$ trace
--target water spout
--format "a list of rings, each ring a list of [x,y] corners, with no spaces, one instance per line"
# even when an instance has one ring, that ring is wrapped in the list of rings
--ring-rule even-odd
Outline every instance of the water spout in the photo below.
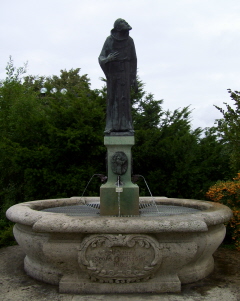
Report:
[[[108,177],[102,174],[93,174],[86,186],[81,196],[81,199],[79,200],[82,200],[82,196],[83,198],[85,192],[88,187],[94,176],[99,177],[102,183],[106,182],[107,178]]]
[[[159,212],[158,208],[156,204],[153,196],[150,189],[144,176],[140,175],[133,175],[132,177],[132,181],[135,182],[137,182],[139,178],[139,177],[143,178],[143,179],[148,190],[150,194],[152,200],[152,204],[156,207],[157,212]]]

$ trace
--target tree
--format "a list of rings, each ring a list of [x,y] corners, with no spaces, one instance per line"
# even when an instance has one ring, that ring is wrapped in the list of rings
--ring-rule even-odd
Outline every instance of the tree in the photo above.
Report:
[[[222,140],[227,146],[231,162],[231,167],[234,174],[240,170],[240,151],[239,153],[240,145],[240,91],[233,91],[230,89],[228,89],[228,93],[230,93],[230,97],[234,102],[234,108],[228,104],[224,103],[226,105],[226,109],[221,108],[217,106],[214,106],[223,114],[223,118],[217,120],[218,124],[218,129],[220,133],[220,136]]]
[[[6,220],[5,215],[6,210],[12,205],[19,201],[23,200],[23,193],[22,170],[16,161],[16,148],[18,147],[20,139],[24,140],[26,132],[29,134],[27,130],[34,110],[33,98],[29,90],[23,89],[22,82],[23,76],[26,72],[26,63],[23,67],[15,68],[11,56],[6,68],[6,79],[0,83],[0,171],[0,246],[14,243],[14,239],[12,233],[13,224]]]
[[[19,191],[18,195],[14,197],[14,201],[26,201],[38,198],[46,198],[76,195],[81,195],[87,182],[94,172],[104,172],[105,150],[102,144],[102,134],[104,115],[102,99],[97,92],[90,89],[89,80],[86,75],[80,76],[78,68],[70,71],[62,70],[60,76],[40,77],[29,76],[20,80],[19,76],[21,72],[11,75],[11,80],[7,79],[2,81],[1,92],[0,130],[1,128],[0,165],[5,172],[1,174],[0,184],[2,201],[4,203],[7,196],[6,187],[12,187],[15,192]],[[39,93],[40,87],[46,87],[47,91],[43,96]],[[68,91],[63,94],[60,88],[64,88]],[[98,195],[98,191],[92,192]],[[12,72],[17,69],[11,68]]]
[[[136,146],[133,151],[134,165],[134,173],[139,173],[145,176],[148,181],[154,195],[177,196],[182,196],[188,187],[184,182],[188,180],[184,178],[186,173],[190,173],[189,168],[194,157],[194,152],[191,152],[191,147],[194,136],[189,132],[190,128],[189,121],[185,118],[190,114],[185,107],[182,111],[176,110],[172,113],[168,111],[162,116],[161,122],[157,127],[139,130],[136,133]],[[185,188],[183,192],[183,187]]]
[[[25,89],[22,84],[23,76],[26,71],[25,67],[16,68],[14,67],[12,58],[10,57],[9,63],[7,65],[6,70],[7,76],[5,80],[1,81],[0,94],[0,168],[3,172],[0,173],[0,192],[1,204],[13,204],[17,199],[22,200],[23,190],[22,170],[17,161],[17,157],[21,157],[24,152],[27,145],[32,143],[37,138],[36,129],[39,125],[40,120],[36,116],[40,116],[38,108],[38,104],[35,100],[35,94],[29,89]]]
[[[144,85],[142,81],[137,76],[138,87],[138,91],[133,90],[131,91],[132,111],[132,115],[134,127],[135,130],[154,128],[158,127],[160,123],[160,119],[163,114],[162,106],[163,100],[156,100],[154,99],[154,95],[151,93],[146,93],[146,91],[144,91]]]
[[[205,199],[205,193],[209,187],[219,179],[224,179],[228,174],[228,157],[225,151],[224,145],[217,138],[214,128],[205,131],[205,135],[203,135],[203,130],[199,128],[195,130],[191,130],[190,118],[191,112],[188,107],[176,110],[163,112],[160,107],[158,111],[159,123],[155,126],[151,126],[148,122],[148,126],[136,131],[136,145],[133,150],[134,173],[143,175],[147,180],[152,191],[153,195],[163,195],[169,197],[198,198]],[[147,192],[144,188],[143,194]],[[144,187],[144,183],[142,183],[141,187]]]

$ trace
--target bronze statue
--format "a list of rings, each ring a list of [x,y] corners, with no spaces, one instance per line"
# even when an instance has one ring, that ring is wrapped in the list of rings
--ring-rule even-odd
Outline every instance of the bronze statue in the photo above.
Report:
[[[137,82],[136,78],[137,66],[137,61],[134,43],[132,38],[129,35],[129,31],[132,29],[126,21],[122,19],[117,19],[114,24],[114,27],[111,31],[111,35],[107,38],[105,42],[99,58],[99,62],[107,80],[107,109],[105,135],[134,135],[131,112],[131,108],[130,91],[132,85],[137,91]]]

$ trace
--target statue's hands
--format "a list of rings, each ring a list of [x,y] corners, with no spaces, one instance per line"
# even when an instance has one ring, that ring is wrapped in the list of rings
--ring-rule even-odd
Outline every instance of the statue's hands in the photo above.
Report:
[[[113,61],[117,59],[119,52],[113,52],[115,53],[110,53],[107,57],[107,62]]]
[[[132,80],[132,81],[131,85],[135,92],[137,93],[138,91],[138,84],[136,79]]]

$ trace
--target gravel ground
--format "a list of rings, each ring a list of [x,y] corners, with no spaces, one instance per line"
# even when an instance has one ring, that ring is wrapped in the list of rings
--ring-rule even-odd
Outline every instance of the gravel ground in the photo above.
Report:
[[[182,292],[177,294],[166,293],[164,294],[135,294],[95,295],[81,295],[59,294],[58,287],[40,282],[33,279],[26,275],[23,268],[23,262],[24,254],[19,246],[12,246],[0,249],[0,300],[3,301],[39,301],[47,300],[70,301],[98,301],[102,300],[107,301],[111,300],[132,301],[153,301],[157,300],[162,301],[234,301],[240,301],[240,252],[224,248],[220,248],[214,255],[215,259],[215,270],[211,275],[200,281],[182,286]]]

